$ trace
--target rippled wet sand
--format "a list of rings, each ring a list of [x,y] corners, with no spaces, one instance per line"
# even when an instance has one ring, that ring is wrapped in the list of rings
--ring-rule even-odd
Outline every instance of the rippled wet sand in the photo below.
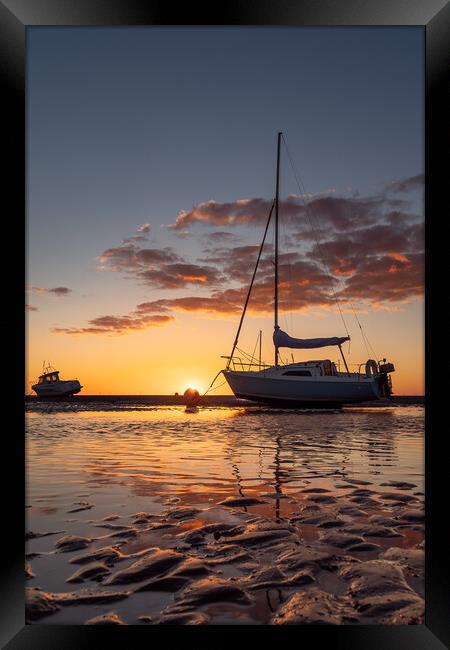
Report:
[[[339,411],[281,411],[257,408],[201,408],[195,413],[186,413],[182,407],[105,407],[97,404],[74,407],[44,404],[29,407],[27,415],[27,621],[43,624],[288,624],[316,623],[397,624],[424,622],[424,460],[423,407],[417,406],[374,408],[350,408]]]

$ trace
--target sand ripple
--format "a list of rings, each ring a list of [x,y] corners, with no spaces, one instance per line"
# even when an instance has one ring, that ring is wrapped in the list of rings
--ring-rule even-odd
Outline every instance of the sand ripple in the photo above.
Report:
[[[127,412],[59,412],[30,414],[27,510],[26,617],[28,623],[107,625],[201,625],[229,623],[300,624],[416,624],[424,621],[424,573],[423,444],[420,416],[415,410],[376,409],[327,414],[273,412],[269,409],[231,411],[206,409],[190,415],[176,409],[135,412],[128,408]],[[69,511],[80,513],[78,519],[64,519]]]

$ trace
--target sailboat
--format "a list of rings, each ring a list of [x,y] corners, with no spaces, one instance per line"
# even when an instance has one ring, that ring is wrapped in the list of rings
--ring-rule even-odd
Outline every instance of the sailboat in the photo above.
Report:
[[[392,398],[392,383],[390,373],[395,371],[394,365],[385,360],[379,361],[368,359],[366,363],[359,366],[357,372],[350,372],[342,347],[343,343],[350,340],[349,336],[301,339],[292,337],[279,327],[279,291],[280,285],[278,276],[279,256],[279,199],[280,177],[280,151],[282,132],[278,132],[277,141],[276,188],[274,201],[270,210],[263,238],[239,323],[231,354],[223,358],[227,359],[226,367],[222,372],[232,391],[237,398],[270,405],[310,408],[335,408],[344,405]],[[261,331],[259,340],[260,348],[259,363],[253,363],[253,356],[248,362],[235,355],[241,330],[272,215],[273,211],[275,215],[274,252],[274,329],[273,333],[274,355],[274,365],[263,364],[261,360]],[[325,347],[338,347],[346,371],[342,371],[329,359],[322,359],[288,363],[281,363],[279,348],[311,350]]]

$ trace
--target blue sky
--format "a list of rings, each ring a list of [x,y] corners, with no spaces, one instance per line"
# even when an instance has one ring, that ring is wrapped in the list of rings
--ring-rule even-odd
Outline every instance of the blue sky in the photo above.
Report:
[[[179,210],[189,210],[194,203],[212,198],[222,201],[255,196],[271,197],[273,190],[275,132],[284,130],[308,192],[350,188],[361,193],[376,191],[383,183],[423,171],[423,29],[417,28],[32,28],[28,30],[28,131],[29,215],[31,268],[48,282],[47,257],[68,263],[67,237],[77,261],[86,263],[144,221],[158,225],[172,222]],[[285,191],[296,189],[288,175],[283,177]]]
[[[38,291],[29,298],[39,311],[31,312],[36,328],[79,327],[101,314],[128,314],[140,302],[193,294],[193,286],[182,286],[179,292],[137,282],[135,275],[99,269],[98,259],[105,250],[120,246],[123,239],[135,235],[139,224],[150,223],[147,246],[160,249],[170,246],[183,261],[197,262],[205,256],[205,236],[213,230],[211,225],[194,223],[187,238],[168,228],[181,212],[212,199],[221,204],[254,197],[270,200],[274,192],[276,132],[283,130],[307,191],[355,199],[380,196],[387,184],[422,174],[424,169],[424,33],[422,28],[149,28],[53,28],[33,27],[28,29],[27,102],[27,233],[28,285],[41,288],[68,287],[72,291],[65,297]],[[262,227],[236,225],[230,231],[241,244],[260,244]],[[298,191],[284,156],[282,172],[282,197]],[[405,210],[423,219],[422,194],[412,194]]]

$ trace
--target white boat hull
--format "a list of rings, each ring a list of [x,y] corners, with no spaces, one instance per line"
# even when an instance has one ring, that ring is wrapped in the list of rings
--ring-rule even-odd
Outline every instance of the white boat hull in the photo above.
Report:
[[[273,368],[267,371],[223,371],[225,378],[236,397],[258,402],[279,404],[284,403],[295,405],[311,405],[324,406],[363,402],[380,399],[381,397],[375,378],[356,374],[332,376],[310,377],[296,377],[282,376],[282,366],[278,369]]]
[[[78,380],[66,380],[68,381],[60,380],[62,381],[37,384],[33,385],[32,388],[36,393],[38,397],[59,397],[70,396],[79,392],[82,387]]]

